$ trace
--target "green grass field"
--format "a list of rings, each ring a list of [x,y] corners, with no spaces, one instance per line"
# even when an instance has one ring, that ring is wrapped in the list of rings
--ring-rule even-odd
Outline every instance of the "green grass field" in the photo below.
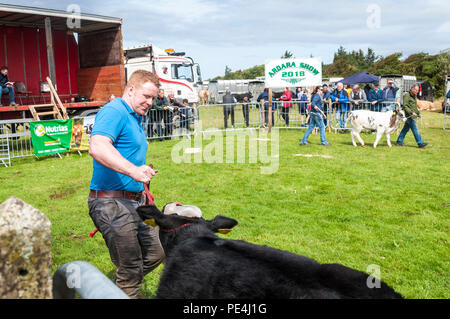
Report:
[[[450,149],[450,132],[442,130],[442,113],[424,112],[423,127],[419,126],[423,139],[431,145],[419,150],[410,131],[405,141],[408,146],[388,148],[384,136],[376,150],[369,146],[375,141],[375,135],[361,134],[368,147],[353,148],[349,134],[326,133],[331,147],[320,147],[319,135],[310,135],[308,146],[300,147],[298,143],[305,130],[281,130],[279,136],[279,170],[271,175],[263,175],[260,171],[261,164],[239,164],[174,163],[171,158],[172,149],[178,140],[149,143],[148,160],[160,171],[151,183],[151,192],[155,195],[158,208],[171,200],[199,206],[208,219],[220,214],[237,219],[239,223],[230,234],[225,237],[273,247],[304,255],[323,263],[338,263],[366,272],[369,265],[379,265],[382,279],[406,298],[450,298],[449,221],[450,205],[449,169]],[[86,152],[81,156],[75,153],[61,158],[50,157],[38,160],[33,158],[13,160],[13,167],[0,169],[0,203],[12,195],[22,199],[45,213],[52,222],[52,245],[53,271],[66,262],[83,260],[91,263],[112,279],[116,272],[101,234],[89,239],[88,234],[95,228],[88,214],[87,197],[92,170],[92,159]],[[150,298],[154,297],[163,265],[145,277],[142,293]],[[296,154],[326,155],[332,158],[294,156]],[[395,143],[396,135],[390,138]]]

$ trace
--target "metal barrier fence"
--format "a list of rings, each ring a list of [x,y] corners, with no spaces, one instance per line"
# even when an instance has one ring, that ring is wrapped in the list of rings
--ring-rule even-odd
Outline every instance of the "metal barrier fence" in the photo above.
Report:
[[[75,299],[77,293],[83,299],[129,299],[129,297],[98,269],[90,263],[83,261],[73,261],[60,266],[55,272],[53,276],[53,286],[52,290],[54,299]]]
[[[217,104],[199,105],[196,110],[196,119],[201,121],[202,126],[201,131],[212,130],[220,130],[232,128],[239,129],[267,127],[269,124],[269,108],[268,103],[249,102],[247,103]],[[272,101],[272,126],[275,128],[307,128],[308,108],[309,101],[303,101],[294,100],[290,101]]]
[[[201,121],[201,126],[199,129],[201,133],[207,130],[220,130],[232,128],[233,129],[256,128],[261,126],[261,120],[260,103],[250,103],[221,104],[201,105],[197,107],[197,115],[196,120]]]
[[[365,101],[363,102],[357,102],[359,103],[351,102],[341,103],[337,102],[333,102],[328,109],[328,114],[327,116],[330,120],[329,126],[336,132],[339,131],[345,131],[351,128],[349,125],[348,118],[350,112],[354,110],[368,110],[378,112],[384,112],[396,109],[400,109],[400,104],[397,102],[380,102],[374,103]]]
[[[230,129],[236,129],[259,128],[268,126],[269,116],[269,108],[268,103],[248,102],[249,103],[217,104],[200,105],[196,107],[186,107],[177,109],[159,110],[150,109],[143,119],[143,127],[149,140],[160,140],[184,137],[189,137],[197,132],[202,133],[208,131]],[[34,156],[29,123],[34,119],[14,120],[0,121],[0,165],[10,166],[11,159],[30,156]],[[291,100],[293,101],[272,101],[272,127],[277,128],[291,128],[300,129],[308,127],[310,101]],[[325,126],[336,131],[349,129],[348,116],[351,111],[357,109],[364,109],[383,112],[401,106],[397,102],[382,102],[374,104],[364,102],[357,104],[349,102],[340,104],[324,102],[324,111],[327,117],[324,121]],[[446,119],[450,111],[450,104],[444,111],[444,130],[446,125]]]
[[[167,110],[160,110],[150,109],[143,118],[143,127],[148,139],[152,141],[157,139],[160,140],[168,139],[185,136],[189,136],[193,133],[194,123],[197,116],[197,112],[196,108],[186,107],[175,109],[171,108]]]
[[[2,163],[5,164],[3,161],[7,154],[8,162],[8,166],[12,165],[11,164],[11,159],[32,156],[34,156],[32,144],[31,139],[30,127],[29,123],[33,121],[33,119],[23,119],[19,120],[12,120],[0,121],[0,158],[3,158]]]
[[[444,111],[443,126],[443,130],[447,130],[447,123],[446,123],[448,118],[450,118],[450,99],[449,99],[445,102],[444,107]]]
[[[272,101],[272,107],[274,114],[274,118],[272,124],[273,127],[278,128],[307,128],[307,125],[309,113],[309,109],[310,101],[302,101],[294,99],[291,101]],[[268,118],[267,114],[268,108],[267,103],[265,103],[265,107],[261,110],[264,114],[264,122],[263,126],[268,126]]]
[[[9,147],[9,133],[6,128],[2,125],[0,125],[0,164],[6,166],[10,166],[11,164],[10,152]]]

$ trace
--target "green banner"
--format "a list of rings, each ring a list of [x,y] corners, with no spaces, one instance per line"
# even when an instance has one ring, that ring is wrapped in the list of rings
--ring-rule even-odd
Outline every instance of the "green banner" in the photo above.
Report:
[[[71,144],[73,120],[71,118],[66,120],[54,120],[30,122],[30,127],[32,142],[35,156],[42,156],[59,153],[63,153],[69,151]]]

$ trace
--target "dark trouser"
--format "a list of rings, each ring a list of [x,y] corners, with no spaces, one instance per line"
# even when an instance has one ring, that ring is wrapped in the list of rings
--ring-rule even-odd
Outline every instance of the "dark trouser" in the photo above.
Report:
[[[160,137],[162,136],[161,117],[161,111],[152,109],[150,109],[147,114],[148,119],[148,123],[147,132],[149,138],[153,138],[154,134],[154,130],[153,128],[155,124],[156,126],[156,131],[158,136]]]
[[[307,113],[307,103],[303,102],[300,102],[299,105],[299,114],[304,115],[308,114]]]
[[[180,108],[180,128],[183,128],[187,130],[188,132],[190,129],[190,122],[189,113],[189,109],[185,108]]]
[[[375,104],[371,104],[370,109],[372,111],[376,112],[380,112],[381,110],[381,104],[377,104],[379,103]]]
[[[15,99],[14,88],[12,87],[1,87],[0,92],[0,106],[1,104],[1,100],[2,94],[9,94],[10,105],[15,103]]]
[[[141,202],[133,200],[117,198],[88,198],[88,204],[90,217],[102,235],[109,250],[110,256],[112,261],[117,268],[116,277],[116,285],[132,298],[137,298],[144,276],[157,267],[160,263],[164,261],[165,255],[159,239],[158,231],[155,229],[146,225],[137,214],[136,209],[139,206],[144,204],[145,199],[143,195]]]
[[[268,125],[269,110],[269,106],[268,105],[266,106],[265,104],[264,109],[264,121],[265,125]],[[274,126],[274,112],[272,109],[272,126]]]
[[[226,106],[223,107],[224,119],[224,126],[225,130],[227,127],[227,123],[229,115],[231,114],[231,124],[233,127],[235,123],[234,118],[234,107]]]
[[[173,117],[173,113],[169,110],[164,110],[162,111],[164,126],[164,136],[169,137],[172,135],[173,125],[172,126]]]
[[[153,116],[153,122],[156,126],[156,130],[157,136],[161,138],[162,134],[162,123],[161,125],[162,117],[162,111],[160,110],[153,110],[152,114]],[[153,130],[152,128],[151,137],[153,137]],[[153,128],[153,123],[152,126]],[[152,111],[151,109],[150,111]]]
[[[406,135],[410,129],[413,133],[415,139],[419,147],[420,146],[424,144],[424,142],[419,132],[419,130],[415,118],[410,118],[406,120],[406,121],[403,128],[400,133],[398,137],[397,142],[403,144]]]
[[[285,121],[285,123],[288,127],[289,125],[289,111],[290,107],[283,107],[281,112],[282,117]]]
[[[327,118],[323,118],[324,125],[326,128],[328,121],[327,123],[328,116],[328,108],[329,106],[327,102],[324,102],[323,106],[323,110],[327,117]]]
[[[242,106],[242,110],[245,123],[246,127],[250,126],[249,125],[249,105],[247,104],[243,104]]]

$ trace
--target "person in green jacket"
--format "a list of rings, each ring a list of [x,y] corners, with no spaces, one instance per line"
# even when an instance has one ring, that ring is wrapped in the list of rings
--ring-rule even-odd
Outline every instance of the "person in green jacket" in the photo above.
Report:
[[[402,107],[406,115],[407,119],[401,132],[400,133],[396,143],[397,146],[404,146],[403,142],[407,132],[411,129],[419,148],[422,148],[429,144],[423,141],[419,132],[416,120],[417,117],[421,117],[417,104],[417,94],[419,90],[419,87],[416,83],[407,94],[404,95]]]

